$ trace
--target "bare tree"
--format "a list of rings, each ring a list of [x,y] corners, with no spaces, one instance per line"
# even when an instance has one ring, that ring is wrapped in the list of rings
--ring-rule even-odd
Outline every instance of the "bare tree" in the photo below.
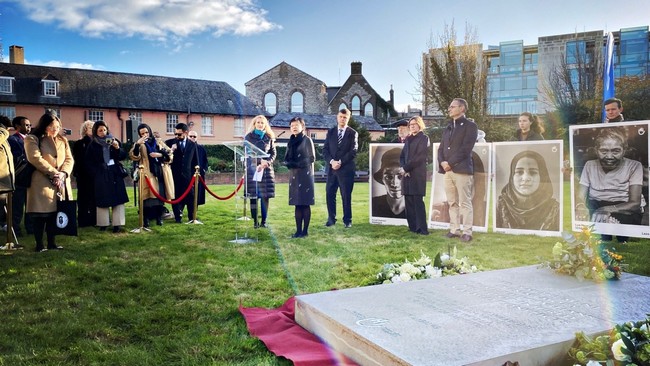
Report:
[[[482,44],[478,43],[477,31],[467,23],[462,45],[458,43],[456,32],[453,21],[450,25],[445,24],[444,32],[435,38],[432,36],[429,45],[429,51],[423,54],[422,64],[416,77],[423,100],[423,111],[439,110],[444,116],[447,107],[453,99],[459,97],[467,100],[469,108],[466,115],[478,121],[485,121],[487,114],[487,72],[482,57]]]
[[[592,123],[600,121],[602,106],[602,82],[601,78],[602,66],[602,58],[599,50],[600,42],[586,45],[584,52],[578,47],[569,47],[561,54],[560,61],[549,70],[547,83],[542,85],[542,90],[546,95],[561,123],[565,125],[585,123]]]

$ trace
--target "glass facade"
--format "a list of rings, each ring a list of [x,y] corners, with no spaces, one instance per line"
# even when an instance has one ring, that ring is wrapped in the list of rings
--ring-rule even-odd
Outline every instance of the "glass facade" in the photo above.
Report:
[[[615,51],[615,61],[614,66],[615,78],[627,76],[642,76],[650,73],[649,52],[649,29],[646,25],[645,27],[626,28],[620,30],[619,42]]]
[[[499,47],[487,51],[488,74],[487,78],[488,86],[488,102],[490,114],[499,115],[519,114],[525,111],[537,114],[537,85],[538,55],[536,47],[524,47],[523,41],[500,42]]]

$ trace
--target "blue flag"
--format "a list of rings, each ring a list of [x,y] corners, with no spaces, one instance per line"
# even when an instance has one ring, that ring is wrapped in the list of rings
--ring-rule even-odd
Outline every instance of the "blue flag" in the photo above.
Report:
[[[607,41],[605,54],[605,58],[602,81],[603,79],[603,102],[615,96],[614,69],[614,36],[612,32],[608,32]],[[603,104],[602,119],[603,123],[606,120],[606,116]]]

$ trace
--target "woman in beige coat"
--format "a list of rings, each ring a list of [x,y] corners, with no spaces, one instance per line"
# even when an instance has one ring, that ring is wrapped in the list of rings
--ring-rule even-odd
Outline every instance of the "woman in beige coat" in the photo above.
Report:
[[[59,134],[61,127],[60,119],[54,114],[46,112],[39,120],[37,125],[25,139],[25,148],[27,160],[36,168],[32,175],[31,185],[27,192],[27,213],[31,214],[37,252],[41,252],[46,250],[43,245],[43,231],[47,233],[47,249],[64,249],[55,243],[56,210],[57,193],[65,194],[67,192],[68,197],[72,197],[70,182],[70,176],[73,166],[73,159],[67,139]]]
[[[136,161],[144,168],[144,175],[149,178],[151,184],[159,195],[169,200],[174,198],[175,193],[172,172],[170,166],[173,159],[173,152],[165,143],[160,140],[155,138],[150,127],[146,124],[140,124],[137,128],[140,138],[136,140],[129,154],[131,160]],[[163,202],[152,193],[147,184],[143,182],[144,184],[141,194],[143,201],[143,227],[149,227],[149,222],[152,218],[156,220],[157,225],[162,225],[163,206]]]

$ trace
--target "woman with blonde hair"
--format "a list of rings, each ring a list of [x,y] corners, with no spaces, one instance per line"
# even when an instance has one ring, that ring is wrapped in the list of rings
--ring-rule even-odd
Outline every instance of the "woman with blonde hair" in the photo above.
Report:
[[[92,129],[95,122],[90,120],[83,122],[80,128],[80,134],[81,138],[75,142],[72,147],[72,153],[75,163],[71,174],[75,177],[77,189],[78,217],[78,227],[91,227],[96,225],[96,212],[93,177],[87,169],[85,165],[85,156],[86,150],[92,139]]]
[[[259,115],[252,119],[245,140],[266,153],[269,157],[261,158],[247,158],[247,194],[250,199],[251,215],[254,221],[254,227],[267,227],[267,219],[269,199],[275,197],[275,180],[273,167],[273,163],[276,157],[275,136],[265,116]],[[261,224],[258,222],[257,209],[258,198],[261,203]],[[256,174],[261,177],[261,180],[254,180]]]
[[[402,192],[405,198],[405,207],[407,223],[411,232],[422,235],[429,235],[426,219],[426,210],[423,199],[426,193],[427,159],[429,155],[429,148],[430,142],[428,137],[424,133],[425,126],[423,120],[420,116],[415,116],[410,119],[408,123],[410,134],[405,140],[405,144],[400,155],[400,173],[403,177],[401,186]]]
[[[55,243],[56,214],[58,194],[65,194],[70,198],[72,194],[69,176],[72,172],[74,160],[67,139],[59,134],[61,126],[60,120],[53,112],[48,112],[41,116],[37,125],[25,139],[25,148],[27,160],[36,168],[32,175],[31,184],[27,192],[27,212],[31,214],[37,253],[47,250],[43,245],[43,233],[46,232],[47,240],[47,249],[64,249]]]

